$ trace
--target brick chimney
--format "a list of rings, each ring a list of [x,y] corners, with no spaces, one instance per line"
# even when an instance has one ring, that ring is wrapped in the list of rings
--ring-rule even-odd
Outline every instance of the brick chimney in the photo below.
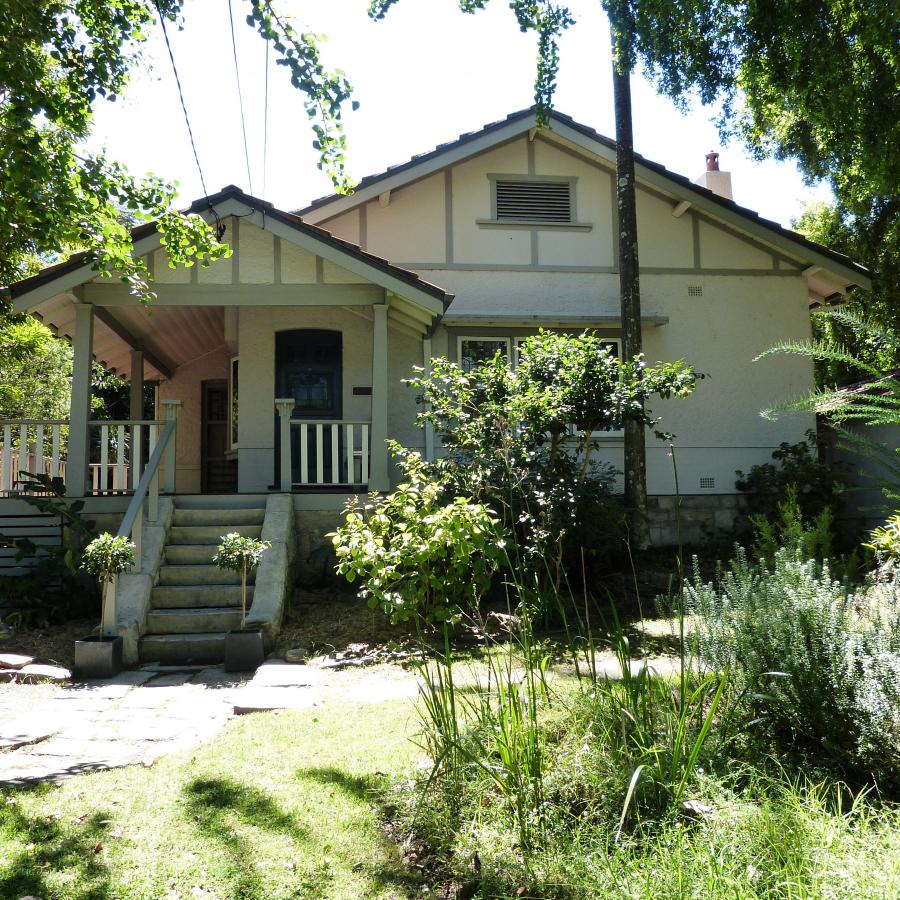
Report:
[[[711,150],[706,156],[706,169],[700,177],[696,179],[695,183],[710,190],[714,193],[729,200],[733,199],[731,173],[720,171],[719,166],[719,153]]]

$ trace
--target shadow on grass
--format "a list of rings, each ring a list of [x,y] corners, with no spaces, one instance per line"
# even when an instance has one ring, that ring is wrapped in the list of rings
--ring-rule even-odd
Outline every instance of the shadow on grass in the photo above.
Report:
[[[377,832],[377,843],[382,852],[380,861],[373,855],[354,864],[354,870],[366,872],[375,888],[402,892],[402,896],[411,896],[421,891],[421,878],[406,867],[398,846],[388,835],[392,807],[384,801],[387,776],[379,774],[356,775],[334,766],[300,768],[296,773],[296,779],[335,787],[348,797],[362,802],[375,811],[381,821],[371,825]]]
[[[266,794],[257,788],[228,778],[194,779],[183,787],[186,809],[193,819],[197,828],[206,836],[220,845],[229,857],[228,871],[232,881],[233,896],[248,899],[266,897],[263,880],[254,862],[253,848],[235,827],[237,822],[287,836],[302,844],[309,838],[308,831]]]
[[[99,811],[80,821],[51,816],[31,816],[23,810],[20,799],[29,788],[15,793],[8,793],[0,806],[0,838],[5,846],[4,859],[0,861],[0,898],[15,898],[29,896],[70,900],[104,900],[116,896],[102,854],[104,840],[112,818],[111,812]],[[52,873],[66,873],[65,886],[59,891],[47,877]],[[53,788],[43,786],[31,790],[50,792]]]

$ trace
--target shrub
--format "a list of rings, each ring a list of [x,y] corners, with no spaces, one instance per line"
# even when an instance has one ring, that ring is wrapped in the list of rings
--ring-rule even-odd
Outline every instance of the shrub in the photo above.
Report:
[[[271,546],[271,542],[259,540],[241,535],[236,531],[222,536],[221,541],[213,558],[213,562],[222,569],[241,573],[241,627],[245,623],[247,608],[247,580],[248,572],[259,565],[265,551]]]
[[[597,549],[598,561],[623,548],[626,534],[621,505],[611,494],[614,471],[595,462],[596,436],[605,430],[621,428],[626,421],[638,421],[655,429],[658,423],[648,406],[656,398],[689,396],[700,376],[683,361],[648,366],[641,356],[626,363],[612,354],[603,339],[594,334],[569,335],[543,331],[521,342],[515,369],[501,355],[467,372],[445,359],[434,359],[428,377],[420,372],[408,382],[419,391],[418,426],[431,425],[440,436],[445,455],[429,467],[434,478],[447,484],[450,493],[487,505],[515,539],[512,555],[518,565],[558,579],[563,561],[580,560],[580,549]]]
[[[108,532],[104,532],[92,541],[85,547],[81,566],[84,570],[98,578],[104,583],[109,583],[115,576],[128,570],[135,563],[135,544],[123,536],[114,536]]]
[[[784,442],[771,454],[774,462],[753,466],[747,474],[737,470],[735,487],[746,495],[748,514],[773,519],[779,515],[778,508],[792,489],[797,504],[804,519],[813,520],[825,509],[836,510],[840,486],[833,467],[819,461],[815,432],[809,431],[805,441],[792,444]]]
[[[797,486],[792,483],[787,486],[785,499],[777,504],[774,518],[758,515],[749,516],[754,534],[753,552],[757,558],[771,561],[779,549],[786,546],[797,548],[802,558],[823,560],[832,557],[832,534],[833,514],[830,507],[824,507],[810,520],[805,518],[799,504]]]
[[[461,496],[446,500],[448,485],[432,478],[418,454],[404,452],[395,445],[394,449],[405,472],[405,480],[388,496],[372,493],[363,507],[352,497],[345,510],[344,524],[330,535],[337,553],[337,571],[350,581],[361,580],[360,594],[372,608],[381,608],[393,624],[417,617],[427,622],[453,622],[463,610],[471,610],[486,590],[505,556],[506,533],[488,507]]]
[[[687,608],[697,616],[697,639],[700,658],[716,670],[728,670],[742,694],[746,725],[766,743],[805,750],[846,776],[897,784],[900,768],[900,609],[896,586],[890,595],[871,589],[850,592],[833,579],[827,563],[805,559],[795,546],[777,550],[771,561],[750,562],[742,548],[717,583],[707,583],[697,574],[685,586]]]

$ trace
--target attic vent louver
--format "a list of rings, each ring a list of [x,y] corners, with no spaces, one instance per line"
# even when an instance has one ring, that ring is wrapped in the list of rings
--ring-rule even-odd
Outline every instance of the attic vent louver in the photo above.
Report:
[[[703,296],[703,290],[702,286],[696,285],[690,285],[687,290],[688,296]]]
[[[496,181],[496,219],[500,221],[535,221],[557,223],[571,223],[572,217],[571,187],[569,182],[515,181]]]

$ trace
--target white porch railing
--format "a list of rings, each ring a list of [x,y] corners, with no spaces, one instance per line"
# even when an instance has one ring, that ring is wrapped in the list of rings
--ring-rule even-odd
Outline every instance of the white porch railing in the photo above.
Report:
[[[279,399],[275,401],[279,412],[280,468],[280,490],[288,492],[295,486],[361,487],[368,484],[370,469],[370,423],[344,420],[307,420],[290,418],[295,402],[291,399]]]
[[[20,472],[40,473],[53,477],[65,477],[65,461],[61,453],[63,438],[62,429],[69,424],[64,420],[2,420],[0,424],[0,495],[17,491],[21,482]]]
[[[133,491],[140,480],[145,460],[151,457],[158,442],[160,431],[167,422],[155,420],[119,420],[115,421],[92,421],[88,423],[90,452],[88,468],[88,491],[94,495],[120,494]],[[0,496],[14,494],[22,489],[23,480],[22,472],[66,478],[68,434],[69,421],[65,420],[2,420],[0,424]]]
[[[117,534],[133,541],[135,545],[135,563],[131,570],[138,574],[141,570],[143,523],[145,505],[149,524],[158,520],[161,464],[170,445],[174,447],[175,419],[171,418],[166,422],[138,482]],[[102,616],[102,630],[105,635],[115,635],[117,628],[117,598],[118,578],[114,577],[104,588]]]
[[[120,494],[134,490],[140,480],[145,460],[151,457],[158,441],[160,431],[166,423],[158,420],[139,421],[133,420],[116,421],[89,421],[89,444],[90,450],[89,475],[90,492],[95,495]]]

